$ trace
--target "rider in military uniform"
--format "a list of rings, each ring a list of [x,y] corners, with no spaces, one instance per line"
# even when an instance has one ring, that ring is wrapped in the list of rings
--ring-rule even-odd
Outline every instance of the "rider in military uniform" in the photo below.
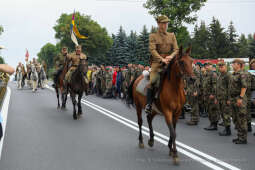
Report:
[[[60,54],[54,58],[55,62],[54,60],[55,66],[55,70],[56,70],[53,75],[53,78],[54,84],[51,86],[55,87],[57,82],[57,80],[61,73],[64,67],[65,62],[68,54],[68,49],[67,47],[63,47],[61,51],[61,54]]]
[[[65,76],[65,86],[66,84],[71,82],[71,77],[73,72],[75,71],[79,64],[81,59],[83,59],[87,60],[87,56],[83,53],[82,54],[82,49],[81,45],[77,45],[79,46],[76,46],[76,51],[70,55],[67,55],[67,59],[68,65],[71,61],[71,66]],[[84,78],[86,85],[88,82],[86,75],[85,73]]]
[[[151,67],[150,80],[147,91],[147,103],[145,108],[145,112],[148,114],[152,113],[151,112],[151,108],[153,100],[154,94],[153,89],[158,86],[160,78],[160,73],[164,67],[164,66],[168,64],[173,57],[178,53],[178,47],[176,38],[174,33],[169,33],[167,32],[168,24],[169,20],[167,16],[163,15],[158,17],[157,18],[156,20],[158,24],[158,31],[155,33],[151,33],[149,37],[149,48],[151,55]]]

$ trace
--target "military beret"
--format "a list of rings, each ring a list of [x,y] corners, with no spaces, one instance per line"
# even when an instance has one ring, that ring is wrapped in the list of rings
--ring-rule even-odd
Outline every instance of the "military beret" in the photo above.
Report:
[[[255,63],[255,59],[253,59],[250,61],[250,65],[254,63]]]
[[[206,61],[203,65],[205,66],[209,64],[207,63]]]
[[[216,65],[215,64],[211,65],[216,68]]]
[[[162,16],[158,16],[156,19],[157,22],[160,23],[165,23],[170,21],[168,17],[165,15],[160,15]]]
[[[214,65],[210,62],[206,63],[209,65]]]
[[[216,64],[219,66],[223,66],[227,64],[223,61],[220,61]]]
[[[244,61],[240,59],[235,59],[235,61],[234,59],[232,63],[235,63],[244,64]]]

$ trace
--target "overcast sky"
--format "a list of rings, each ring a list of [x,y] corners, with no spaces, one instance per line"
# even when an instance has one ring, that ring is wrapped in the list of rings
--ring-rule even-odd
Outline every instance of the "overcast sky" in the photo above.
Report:
[[[42,46],[49,42],[55,44],[56,40],[54,37],[55,33],[53,27],[62,13],[72,13],[74,9],[83,14],[89,15],[103,27],[107,29],[109,34],[116,33],[121,24],[128,34],[132,30],[140,33],[144,24],[150,29],[152,25],[156,26],[156,22],[154,21],[153,17],[149,15],[147,10],[142,5],[146,0],[64,0],[0,0],[0,23],[4,28],[4,32],[0,37],[0,44],[7,48],[0,51],[0,55],[4,57],[5,61],[14,67],[19,61],[24,62],[25,51],[26,47],[29,50],[30,58],[35,57]],[[208,25],[211,21],[213,16],[220,20],[221,23],[226,29],[232,19],[238,34],[243,33],[247,35],[255,32],[254,12],[255,8],[255,0],[208,0],[204,7],[198,12],[198,23],[203,19]],[[189,30],[191,33],[195,25],[188,25]]]

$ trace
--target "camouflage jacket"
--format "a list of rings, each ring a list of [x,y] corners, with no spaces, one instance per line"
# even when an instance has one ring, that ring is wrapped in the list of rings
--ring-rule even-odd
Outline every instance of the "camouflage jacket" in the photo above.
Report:
[[[230,96],[229,95],[230,86],[231,76],[231,74],[227,72],[225,73],[220,73],[218,77],[217,84],[216,96],[217,100],[229,100]]]
[[[246,74],[242,71],[237,71],[239,72],[235,72],[232,74],[231,81],[230,91],[229,93],[231,98],[236,97],[240,95],[242,87],[243,88],[247,88],[247,78]]]

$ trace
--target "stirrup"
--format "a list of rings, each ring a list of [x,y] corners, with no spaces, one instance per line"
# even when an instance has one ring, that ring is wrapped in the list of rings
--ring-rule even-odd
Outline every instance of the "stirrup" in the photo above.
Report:
[[[152,105],[150,104],[146,104],[145,109],[145,111],[148,115],[151,114],[152,110]]]

